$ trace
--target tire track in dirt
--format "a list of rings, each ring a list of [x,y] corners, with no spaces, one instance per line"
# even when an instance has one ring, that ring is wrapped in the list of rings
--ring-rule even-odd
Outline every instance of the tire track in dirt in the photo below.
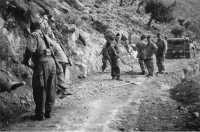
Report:
[[[56,110],[53,114],[52,119],[41,122],[33,122],[29,120],[22,120],[23,117],[19,118],[13,126],[11,126],[9,130],[30,130],[34,131],[41,130],[65,131],[69,132],[73,131],[82,132],[103,132],[103,131],[107,132],[111,121],[114,117],[120,108],[127,104],[135,90],[137,91],[137,86],[130,84],[126,86],[127,82],[122,82],[114,81],[109,79],[107,74],[103,74],[95,77],[91,77],[83,82],[75,89],[76,93],[72,96],[66,98],[60,102],[56,103]],[[133,81],[139,85],[146,79],[143,77],[137,77],[133,78],[129,76],[123,75],[124,80]],[[122,87],[116,87],[121,84],[126,84]],[[110,128],[109,132],[113,131]],[[31,115],[28,112],[27,115]]]
[[[80,82],[81,83],[73,85],[74,95],[68,97],[56,104],[56,110],[53,115],[52,119],[41,122],[23,121],[14,125],[10,130],[46,130],[74,132],[118,132],[126,130],[124,127],[129,127],[135,131],[134,126],[126,126],[128,125],[132,125],[137,123],[137,119],[139,115],[139,108],[144,98],[153,92],[148,86],[143,85],[145,81],[145,84],[153,79],[148,79],[144,76],[134,75],[134,73],[125,73],[121,76],[125,81],[116,81],[110,80],[110,76],[106,73],[104,74],[99,74],[91,76],[87,79]],[[135,118],[129,122],[123,122],[122,118],[128,118],[129,115]],[[130,84],[130,82],[133,82],[137,85]]]
[[[90,109],[89,113],[90,113],[89,119],[84,123],[83,128],[79,131],[84,132],[109,132],[116,131],[113,129],[109,127],[111,126],[109,126],[116,117],[120,110],[122,108],[128,104],[129,104],[134,98],[136,103],[140,102],[140,98],[137,96],[139,92],[134,92],[137,91],[138,91],[139,85],[143,83],[144,80],[145,82],[145,78],[143,77],[139,77],[133,80],[138,85],[128,84],[118,88],[117,87],[113,88],[113,92],[114,91],[112,96],[105,96],[102,98],[92,101],[89,105]],[[127,92],[123,92],[126,94],[123,95],[123,93],[120,89],[123,89]],[[139,105],[136,107],[139,108]]]

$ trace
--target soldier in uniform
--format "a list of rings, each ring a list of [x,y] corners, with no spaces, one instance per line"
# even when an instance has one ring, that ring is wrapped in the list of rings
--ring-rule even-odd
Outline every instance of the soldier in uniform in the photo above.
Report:
[[[156,61],[158,69],[158,72],[159,74],[163,74],[165,70],[164,62],[165,58],[165,55],[167,51],[167,43],[165,39],[164,41],[161,37],[160,33],[158,33],[157,36],[157,40],[156,44],[158,48],[157,52],[156,53]]]
[[[70,57],[67,57],[65,48],[60,40],[57,39],[58,35],[57,31],[56,29],[52,30],[50,24],[49,26],[49,22],[52,26],[53,27],[55,27],[55,22],[53,17],[50,18],[52,19],[48,19],[47,15],[44,15],[43,20],[44,21],[40,22],[42,32],[45,34],[45,38],[50,45],[51,45],[54,52],[54,56],[56,61],[57,61],[56,65],[57,71],[57,93],[61,99],[67,96],[68,95],[73,95],[66,90],[68,90],[70,86],[70,84],[69,80],[66,79],[66,71],[68,70],[68,66],[71,66],[71,62],[69,58]],[[54,34],[55,31],[55,36]]]
[[[108,51],[109,59],[111,67],[111,73],[112,79],[121,80],[120,78],[120,74],[119,59],[119,52],[118,45],[116,43],[115,38],[115,34],[114,34],[111,32],[109,32],[106,36],[107,43],[108,47]]]
[[[144,53],[144,61],[148,71],[148,73],[147,77],[152,77],[154,73],[153,57],[153,56],[156,52],[158,48],[157,47],[151,40],[151,36],[147,36],[147,45],[145,46]]]
[[[69,60],[60,44],[50,38],[46,35],[45,36],[48,42],[51,46],[54,53],[55,59],[57,63],[56,62],[57,66],[56,64],[57,71],[56,69],[57,73],[57,93],[61,99],[62,99],[68,95],[72,95],[72,94],[68,92],[69,86],[70,86],[69,81],[67,84],[66,75],[66,70],[68,66],[71,66],[71,62]]]
[[[136,44],[136,49],[138,53],[137,54],[138,61],[142,72],[142,75],[145,75],[145,71],[144,56],[144,51],[146,44],[145,40],[144,42],[145,38],[145,35],[142,35],[140,39],[142,40]]]
[[[36,105],[35,110],[35,115],[33,119],[36,120],[43,120],[46,118],[50,118],[51,116],[52,107],[53,107],[55,101],[56,87],[56,67],[55,62],[52,56],[50,46],[47,45],[44,40],[44,37],[40,29],[40,25],[38,21],[35,21],[31,26],[31,30],[32,32],[30,42],[27,47],[25,56],[23,62],[25,65],[29,65],[29,59],[32,59],[33,63],[33,74],[32,81],[33,93],[34,101]]]

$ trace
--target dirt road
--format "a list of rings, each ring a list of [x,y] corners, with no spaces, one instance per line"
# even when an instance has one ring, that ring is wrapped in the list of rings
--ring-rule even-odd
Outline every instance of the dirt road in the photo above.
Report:
[[[57,100],[55,109],[53,113],[53,116],[50,120],[32,122],[28,117],[34,113],[26,113],[15,120],[13,124],[5,130],[12,130],[19,131],[23,130],[28,131],[55,131],[78,132],[122,132],[120,131],[131,132],[137,130],[176,130],[177,126],[178,114],[176,110],[177,106],[176,102],[170,99],[168,90],[172,87],[168,84],[165,78],[169,75],[162,75],[152,78],[147,78],[144,76],[138,75],[133,72],[123,72],[122,77],[123,81],[115,81],[110,79],[109,73],[101,73],[93,75],[77,84],[73,84],[73,96],[69,96],[62,100]],[[188,61],[178,60],[176,61],[171,61],[167,62],[167,70],[170,72],[175,72],[173,71],[179,69]]]

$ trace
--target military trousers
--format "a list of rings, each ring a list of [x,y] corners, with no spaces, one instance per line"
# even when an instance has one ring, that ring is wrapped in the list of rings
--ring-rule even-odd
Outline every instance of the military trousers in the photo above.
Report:
[[[102,71],[104,71],[105,70],[107,66],[108,58],[107,57],[103,57],[102,60]]]
[[[53,58],[50,58],[44,62],[38,62],[38,63],[34,68],[33,76],[32,80],[33,94],[35,105],[36,105],[35,110],[35,114],[40,116],[46,113],[50,114],[55,101],[56,89],[56,66],[54,61]]]
[[[120,70],[119,63],[119,59],[113,59],[110,61],[111,67],[111,75],[114,79],[116,77],[119,78],[120,76]]]
[[[65,63],[59,63],[60,66],[58,67],[62,69],[58,71],[60,71],[61,72],[57,72],[57,86],[56,84],[57,88],[58,94],[60,92],[64,92],[68,89],[70,85],[69,82],[67,84],[66,77],[67,64]]]
[[[149,59],[145,59],[144,62],[146,67],[148,71],[148,74],[152,76],[153,76],[154,72],[154,68],[153,59],[151,58],[147,58]]]
[[[142,72],[145,72],[145,64],[144,59],[139,58],[138,61],[139,64]]]
[[[165,64],[164,66],[165,57],[163,56],[156,56],[156,61],[158,69],[158,72],[162,72],[165,71]]]

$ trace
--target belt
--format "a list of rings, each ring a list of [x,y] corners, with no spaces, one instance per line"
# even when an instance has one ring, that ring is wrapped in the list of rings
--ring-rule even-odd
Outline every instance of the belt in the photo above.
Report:
[[[146,58],[143,60],[153,60],[153,58]]]
[[[53,58],[50,56],[45,56],[40,58],[39,58],[37,62],[40,63],[45,63],[51,61],[53,61]]]
[[[51,50],[50,49],[47,49],[39,51],[39,55],[48,55],[46,56],[51,55]]]
[[[47,58],[52,57],[52,55],[42,54],[44,55],[40,55],[39,58]]]
[[[51,60],[49,59],[53,59],[51,55],[47,55],[43,54],[45,55],[41,55],[35,56],[33,57],[33,61],[36,65],[38,62],[45,62]]]

